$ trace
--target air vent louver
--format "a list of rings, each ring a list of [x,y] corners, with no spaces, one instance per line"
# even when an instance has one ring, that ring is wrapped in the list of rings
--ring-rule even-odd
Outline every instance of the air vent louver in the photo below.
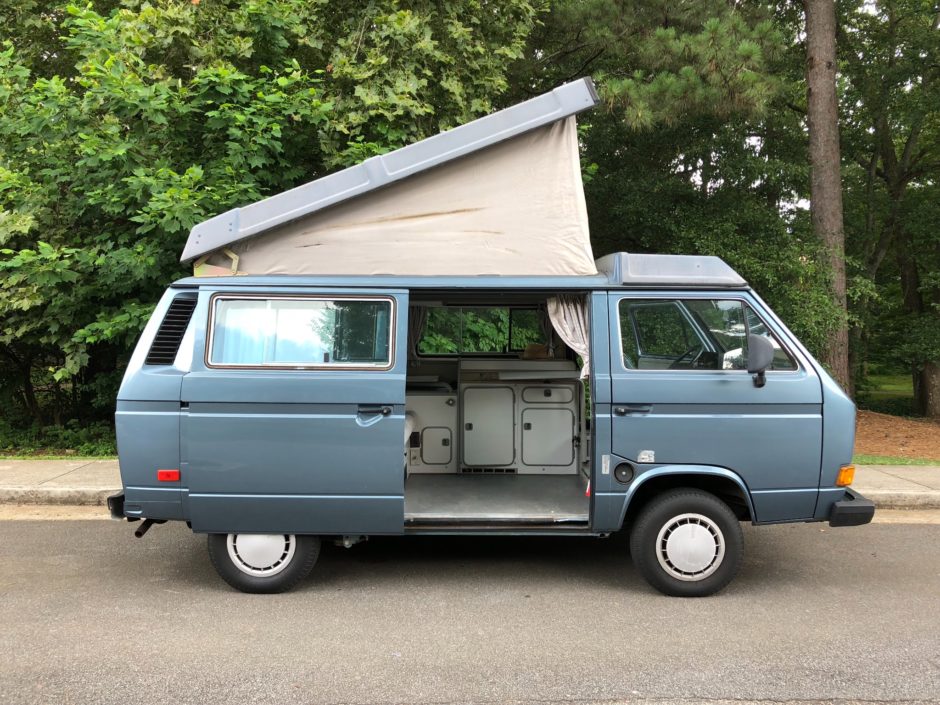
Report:
[[[159,328],[146,358],[145,364],[152,365],[173,365],[175,358],[197,302],[196,295],[180,295],[173,300]]]

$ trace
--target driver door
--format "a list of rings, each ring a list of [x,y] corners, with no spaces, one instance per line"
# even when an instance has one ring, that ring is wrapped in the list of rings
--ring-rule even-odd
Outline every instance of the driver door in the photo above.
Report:
[[[820,382],[812,366],[796,350],[785,347],[786,334],[770,325],[771,317],[761,317],[761,306],[744,292],[695,292],[679,296],[662,292],[621,292],[609,294],[609,323],[611,332],[612,450],[617,455],[637,463],[640,468],[657,465],[704,465],[729,469],[738,474],[752,492],[758,521],[810,518],[814,513],[818,490],[822,433],[822,395]],[[746,369],[748,332],[768,336],[778,352],[764,387],[756,387]]]

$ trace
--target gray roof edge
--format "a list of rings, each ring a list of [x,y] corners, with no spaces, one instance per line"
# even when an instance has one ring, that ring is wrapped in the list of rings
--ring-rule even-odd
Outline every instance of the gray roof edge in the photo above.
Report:
[[[596,260],[597,271],[607,275],[611,284],[622,285],[672,286],[695,286],[742,287],[747,286],[746,280],[720,258],[715,256],[614,253]]]
[[[602,274],[584,275],[321,275],[266,274],[254,275],[191,276],[174,281],[170,286],[177,288],[210,287],[257,287],[262,286],[268,290],[299,287],[328,287],[338,289],[352,289],[356,288],[417,290],[442,289],[461,291],[494,290],[501,292],[514,289],[531,290],[570,290],[607,288],[608,278]]]
[[[599,99],[591,79],[586,77],[563,85],[547,93],[381,156],[372,157],[362,163],[243,207],[226,211],[192,227],[180,260],[186,262],[225,246],[360,195],[538,128],[566,118],[596,106]]]

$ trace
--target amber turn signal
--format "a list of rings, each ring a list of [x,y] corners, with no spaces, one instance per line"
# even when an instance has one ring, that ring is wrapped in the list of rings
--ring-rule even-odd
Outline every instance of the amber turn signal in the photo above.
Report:
[[[854,480],[855,469],[855,465],[843,465],[840,469],[836,479],[836,486],[844,487],[851,485]]]

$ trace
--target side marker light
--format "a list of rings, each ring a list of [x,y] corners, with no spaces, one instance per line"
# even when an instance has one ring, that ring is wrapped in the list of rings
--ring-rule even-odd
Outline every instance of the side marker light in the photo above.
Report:
[[[854,480],[855,469],[855,465],[843,465],[840,469],[836,479],[836,486],[843,487],[851,485]]]

